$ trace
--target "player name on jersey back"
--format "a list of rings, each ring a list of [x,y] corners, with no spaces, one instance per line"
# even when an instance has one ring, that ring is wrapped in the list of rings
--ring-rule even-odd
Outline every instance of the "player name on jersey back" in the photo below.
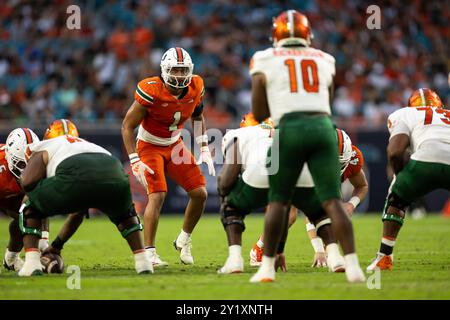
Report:
[[[398,110],[391,114],[388,119],[388,127],[391,138],[396,135],[401,134],[407,134],[410,138],[410,144],[412,151],[411,159],[420,161],[441,163],[450,165],[450,110],[428,107],[406,107]]]
[[[329,95],[329,88],[332,84],[335,73],[335,59],[330,55],[318,49],[302,47],[288,48],[270,48],[263,51],[259,51],[254,54],[250,64],[250,75],[254,75],[258,73],[264,74],[266,79],[266,89],[271,116],[276,125],[283,115],[292,112],[320,112],[331,114]]]

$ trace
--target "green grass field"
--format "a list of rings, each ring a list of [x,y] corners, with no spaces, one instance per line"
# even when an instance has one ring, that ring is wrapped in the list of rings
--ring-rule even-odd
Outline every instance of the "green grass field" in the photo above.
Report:
[[[171,265],[164,269],[157,269],[153,275],[139,276],[135,274],[133,260],[126,243],[108,220],[101,218],[96,218],[85,221],[75,236],[65,247],[63,254],[66,266],[77,265],[81,268],[81,290],[68,290],[66,284],[69,274],[51,275],[29,278],[20,278],[12,272],[3,269],[0,275],[0,299],[450,299],[450,219],[433,215],[421,220],[407,219],[396,245],[394,271],[381,273],[381,289],[369,290],[365,284],[347,284],[344,274],[333,274],[324,269],[318,270],[310,267],[313,252],[306,235],[304,225],[299,221],[291,228],[286,250],[288,273],[278,273],[276,283],[260,284],[249,284],[249,278],[255,270],[247,266],[244,274],[217,275],[216,271],[225,261],[227,254],[226,237],[218,217],[214,215],[204,215],[193,236],[193,252],[196,264],[192,266],[184,266],[179,261],[177,252],[172,248],[172,242],[180,230],[182,217],[177,215],[161,217],[157,238],[158,252]],[[362,215],[353,217],[357,248],[361,264],[364,270],[378,249],[382,227],[379,215]],[[243,253],[247,264],[248,252],[263,226],[263,215],[253,215],[246,219],[247,229],[244,234]],[[0,219],[0,247],[6,247],[8,219]],[[51,221],[51,239],[55,235],[62,222],[60,218]]]

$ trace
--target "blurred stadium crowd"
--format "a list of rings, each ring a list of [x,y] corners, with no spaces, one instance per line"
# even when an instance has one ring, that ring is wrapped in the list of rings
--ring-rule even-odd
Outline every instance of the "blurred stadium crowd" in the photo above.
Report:
[[[354,126],[374,127],[385,126],[386,115],[404,104],[413,88],[430,87],[438,92],[447,106],[450,99],[448,84],[448,40],[450,36],[450,13],[445,1],[377,1],[382,13],[381,30],[368,30],[366,26],[366,8],[375,1],[337,0],[244,1],[236,0],[153,0],[117,1],[101,0],[69,1],[63,0],[45,1],[0,0],[0,118],[18,125],[25,123],[29,126],[46,125],[56,118],[67,117],[79,122],[94,122],[119,123],[132,101],[136,83],[142,78],[159,73],[159,63],[162,52],[172,46],[182,46],[190,52],[195,65],[194,72],[204,77],[207,90],[205,114],[210,124],[225,127],[250,109],[250,87],[247,64],[255,51],[270,46],[271,18],[283,10],[293,8],[306,13],[310,19],[314,34],[313,45],[334,55],[337,61],[336,92],[333,107],[337,120],[349,121]],[[81,30],[69,30],[66,26],[66,7],[75,3],[81,7]]]

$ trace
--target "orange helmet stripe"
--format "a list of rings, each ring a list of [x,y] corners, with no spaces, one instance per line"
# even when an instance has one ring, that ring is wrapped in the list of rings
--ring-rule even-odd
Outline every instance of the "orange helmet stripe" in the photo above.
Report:
[[[22,128],[22,129],[25,133],[27,141],[27,144],[33,143],[31,142],[33,141],[32,138],[31,134],[27,128]]]
[[[183,54],[180,48],[181,47],[176,47],[177,56],[178,62],[182,63],[183,61]]]

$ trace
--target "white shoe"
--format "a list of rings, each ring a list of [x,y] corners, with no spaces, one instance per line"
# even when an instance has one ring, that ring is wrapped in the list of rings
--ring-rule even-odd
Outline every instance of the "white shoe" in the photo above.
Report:
[[[338,255],[328,255],[327,258],[327,264],[330,272],[345,272],[345,261],[343,257],[344,256]]]
[[[218,274],[227,274],[238,273],[242,273],[244,269],[244,262],[242,257],[237,258],[233,257],[228,257],[226,261],[224,266],[217,271]]]
[[[28,261],[26,260],[21,269],[19,270],[18,275],[21,276],[30,276],[43,275],[43,271],[44,267],[42,266],[40,262]]]
[[[180,259],[182,263],[187,264],[194,264],[194,260],[192,255],[191,252],[191,247],[192,247],[191,243],[191,239],[190,237],[185,241],[183,241],[179,240],[179,236],[173,243],[174,246],[176,250],[180,251]]]
[[[348,282],[352,283],[365,282],[366,280],[366,278],[362,270],[359,266],[346,266],[345,272]]]
[[[8,260],[4,258],[3,263],[4,267],[8,270],[15,271],[19,271],[22,267],[24,263],[24,261],[19,257],[17,257],[13,259],[8,259]]]
[[[168,263],[162,260],[161,260],[160,256],[156,253],[156,249],[152,248],[153,249],[147,249],[146,251],[150,260],[152,263],[153,267],[157,268],[158,267],[164,267],[168,266]]]
[[[250,280],[251,283],[270,282],[274,282],[275,280],[275,269],[273,268],[270,270],[261,266],[258,270],[252,277]]]
[[[148,251],[146,251],[144,257],[136,258],[135,263],[135,269],[138,274],[149,274],[154,272],[153,264],[150,258],[150,255]]]

